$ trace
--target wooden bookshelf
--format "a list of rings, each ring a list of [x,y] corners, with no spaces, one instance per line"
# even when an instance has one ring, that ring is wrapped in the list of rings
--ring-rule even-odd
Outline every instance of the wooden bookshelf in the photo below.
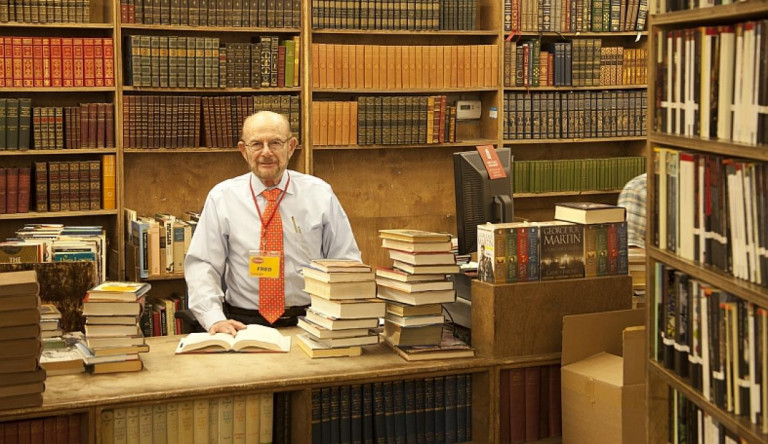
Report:
[[[691,378],[681,377],[679,373],[665,365],[656,353],[656,345],[665,334],[659,331],[659,316],[665,316],[656,306],[664,296],[658,294],[655,281],[661,277],[655,275],[657,264],[682,272],[691,279],[727,293],[742,301],[764,308],[768,306],[768,291],[766,287],[734,276],[730,273],[698,261],[686,259],[678,253],[667,248],[667,241],[660,239],[662,246],[656,245],[654,239],[661,223],[655,207],[660,197],[659,184],[650,179],[648,183],[646,247],[648,276],[646,286],[648,345],[646,372],[647,426],[649,442],[666,442],[674,435],[679,419],[673,417],[673,393],[681,395],[705,415],[747,443],[764,443],[768,438],[762,427],[751,422],[749,415],[736,415],[719,406],[699,389]],[[656,13],[650,16],[649,48],[657,48],[659,38],[666,38],[661,32],[708,26],[734,25],[752,20],[764,20],[768,15],[768,2],[760,0],[702,8]],[[735,142],[731,140],[665,133],[660,121],[662,112],[653,101],[649,101],[649,132],[647,153],[650,176],[656,154],[652,151],[657,147],[704,155],[715,155],[723,159],[730,158],[746,159],[758,163],[768,161],[765,147]],[[649,96],[655,93],[661,79],[656,77],[658,60],[655,54],[650,54],[649,83]],[[729,236],[728,261],[732,258]],[[713,103],[710,108],[716,113],[718,104]],[[696,69],[700,69],[701,60],[696,60]],[[731,219],[726,208],[723,217]],[[682,231],[691,227],[678,227]],[[748,342],[760,340],[753,337]],[[743,322],[740,314],[737,322]],[[694,418],[691,425],[697,426]]]

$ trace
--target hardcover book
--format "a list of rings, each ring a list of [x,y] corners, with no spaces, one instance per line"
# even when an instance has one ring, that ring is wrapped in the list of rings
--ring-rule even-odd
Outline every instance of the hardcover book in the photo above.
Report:
[[[541,280],[567,279],[584,277],[584,233],[583,226],[566,222],[558,222],[553,221],[538,223],[540,231],[540,266]]]
[[[175,354],[194,353],[211,353],[232,351],[237,352],[290,352],[291,340],[290,336],[284,336],[276,329],[260,325],[251,324],[245,329],[238,331],[236,336],[223,333],[212,334],[208,333],[191,333],[181,339],[176,349]]]
[[[569,202],[567,203],[559,203],[555,205],[555,219],[576,223],[587,224],[622,222],[626,220],[626,208],[601,203],[579,202]]]

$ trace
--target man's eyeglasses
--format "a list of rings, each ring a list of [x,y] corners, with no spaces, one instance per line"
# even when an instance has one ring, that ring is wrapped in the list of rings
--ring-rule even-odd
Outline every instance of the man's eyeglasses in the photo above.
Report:
[[[282,150],[286,145],[288,139],[284,140],[274,139],[265,143],[261,141],[255,141],[244,143],[246,150],[252,153],[259,152],[263,150],[266,145],[271,151],[276,152]]]

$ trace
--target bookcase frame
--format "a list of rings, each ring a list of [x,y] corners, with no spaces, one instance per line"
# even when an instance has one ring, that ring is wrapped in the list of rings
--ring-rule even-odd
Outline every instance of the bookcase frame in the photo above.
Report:
[[[647,347],[646,392],[647,408],[646,423],[649,443],[667,442],[670,427],[669,388],[675,389],[718,422],[750,443],[765,443],[768,437],[746,417],[734,415],[719,408],[691,386],[688,380],[684,380],[655,360],[652,347]],[[768,289],[734,277],[723,272],[683,258],[653,246],[654,220],[654,199],[658,192],[653,181],[649,179],[648,184],[646,245],[647,257],[647,273],[646,294],[651,295],[649,301],[653,301],[656,262],[668,265],[694,278],[745,300],[763,307],[768,307]],[[649,48],[656,48],[656,30],[674,29],[732,23],[768,17],[768,0],[755,0],[705,8],[654,14],[649,17],[650,39]],[[661,146],[759,161],[768,161],[768,152],[764,146],[754,146],[723,140],[706,139],[674,135],[652,130],[656,108],[649,99],[647,165],[653,165],[653,147]],[[657,81],[655,57],[649,54],[649,97],[654,94]],[[657,340],[652,327],[655,321],[653,302],[647,305],[648,345]]]

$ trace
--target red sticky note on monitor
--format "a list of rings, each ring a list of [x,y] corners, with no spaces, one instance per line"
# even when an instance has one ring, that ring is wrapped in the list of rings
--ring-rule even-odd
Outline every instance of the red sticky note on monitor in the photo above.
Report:
[[[506,174],[494,147],[493,145],[480,145],[476,147],[482,159],[490,179],[506,178]]]

